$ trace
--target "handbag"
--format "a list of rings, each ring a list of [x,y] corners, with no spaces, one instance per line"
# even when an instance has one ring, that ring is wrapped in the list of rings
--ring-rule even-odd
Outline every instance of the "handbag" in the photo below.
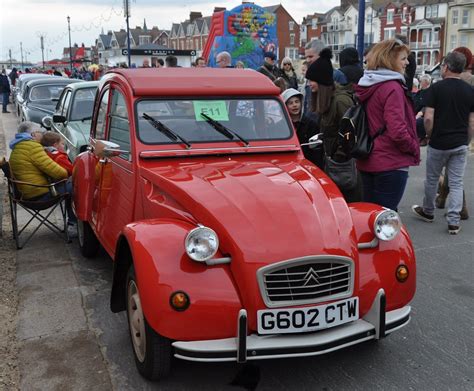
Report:
[[[341,162],[339,162],[326,155],[325,158],[325,168],[324,170],[329,177],[330,177],[340,190],[350,190],[354,189],[357,185],[357,170],[355,162],[355,159],[351,158]]]

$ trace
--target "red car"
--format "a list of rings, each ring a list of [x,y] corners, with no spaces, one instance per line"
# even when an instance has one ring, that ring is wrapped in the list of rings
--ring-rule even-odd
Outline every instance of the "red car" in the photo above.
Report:
[[[76,158],[74,172],[74,206],[78,219],[79,243],[84,256],[94,256],[100,243],[115,262],[111,302],[112,312],[127,310],[134,354],[139,372],[148,379],[158,379],[169,373],[171,357],[203,362],[253,360],[323,354],[365,341],[379,339],[406,325],[410,319],[410,303],[416,288],[416,263],[411,241],[396,212],[368,203],[346,203],[337,187],[322,171],[305,159],[278,89],[268,78],[249,69],[119,69],[107,73],[100,83],[91,126],[90,148]]]

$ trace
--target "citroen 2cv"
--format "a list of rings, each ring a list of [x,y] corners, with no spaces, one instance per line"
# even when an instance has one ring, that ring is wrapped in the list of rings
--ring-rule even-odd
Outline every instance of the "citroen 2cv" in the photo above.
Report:
[[[172,68],[166,69],[120,69],[109,72],[101,80],[95,104],[88,149],[77,157],[74,168],[74,208],[78,218],[78,237],[82,254],[91,258],[101,244],[114,262],[111,307],[113,312],[127,311],[132,347],[139,372],[148,379],[160,379],[170,371],[171,356],[187,360],[209,362],[254,360],[319,355],[369,340],[377,340],[406,325],[410,319],[410,302],[414,295],[416,284],[415,256],[409,236],[396,212],[368,203],[346,203],[337,187],[322,171],[305,159],[278,89],[268,78],[253,70]]]

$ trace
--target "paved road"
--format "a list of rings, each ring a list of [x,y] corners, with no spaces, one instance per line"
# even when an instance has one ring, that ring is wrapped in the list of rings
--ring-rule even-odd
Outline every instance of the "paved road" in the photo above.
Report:
[[[245,374],[260,381],[257,390],[474,390],[474,217],[463,223],[461,234],[449,237],[442,210],[437,211],[435,223],[428,224],[415,219],[410,213],[410,204],[421,202],[424,170],[422,166],[410,171],[409,184],[400,208],[400,213],[414,241],[418,264],[418,288],[414,301],[412,322],[404,329],[393,334],[383,341],[367,343],[321,357],[265,361],[249,366],[239,366],[235,364],[202,364],[176,360],[170,377],[156,385],[142,379],[136,371],[129,339],[125,314],[114,314],[109,311],[109,298],[112,268],[112,263],[104,253],[92,260],[80,256],[76,242],[67,245],[53,241],[47,233],[39,237],[30,248],[18,252],[18,287],[20,295],[19,323],[21,389],[62,389],[66,388],[108,390],[215,390],[236,389],[229,385],[236,376]],[[469,210],[474,214],[474,154],[470,154],[466,177]]]

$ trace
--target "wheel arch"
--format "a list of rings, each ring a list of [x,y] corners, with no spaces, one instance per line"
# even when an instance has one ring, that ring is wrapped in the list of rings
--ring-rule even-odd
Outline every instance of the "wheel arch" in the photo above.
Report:
[[[126,294],[125,296],[126,288],[127,274],[130,267],[133,263],[133,258],[130,246],[126,238],[122,235],[118,241],[115,259],[113,267],[113,274],[112,287],[110,301],[110,305],[112,312],[120,312],[126,310]]]

